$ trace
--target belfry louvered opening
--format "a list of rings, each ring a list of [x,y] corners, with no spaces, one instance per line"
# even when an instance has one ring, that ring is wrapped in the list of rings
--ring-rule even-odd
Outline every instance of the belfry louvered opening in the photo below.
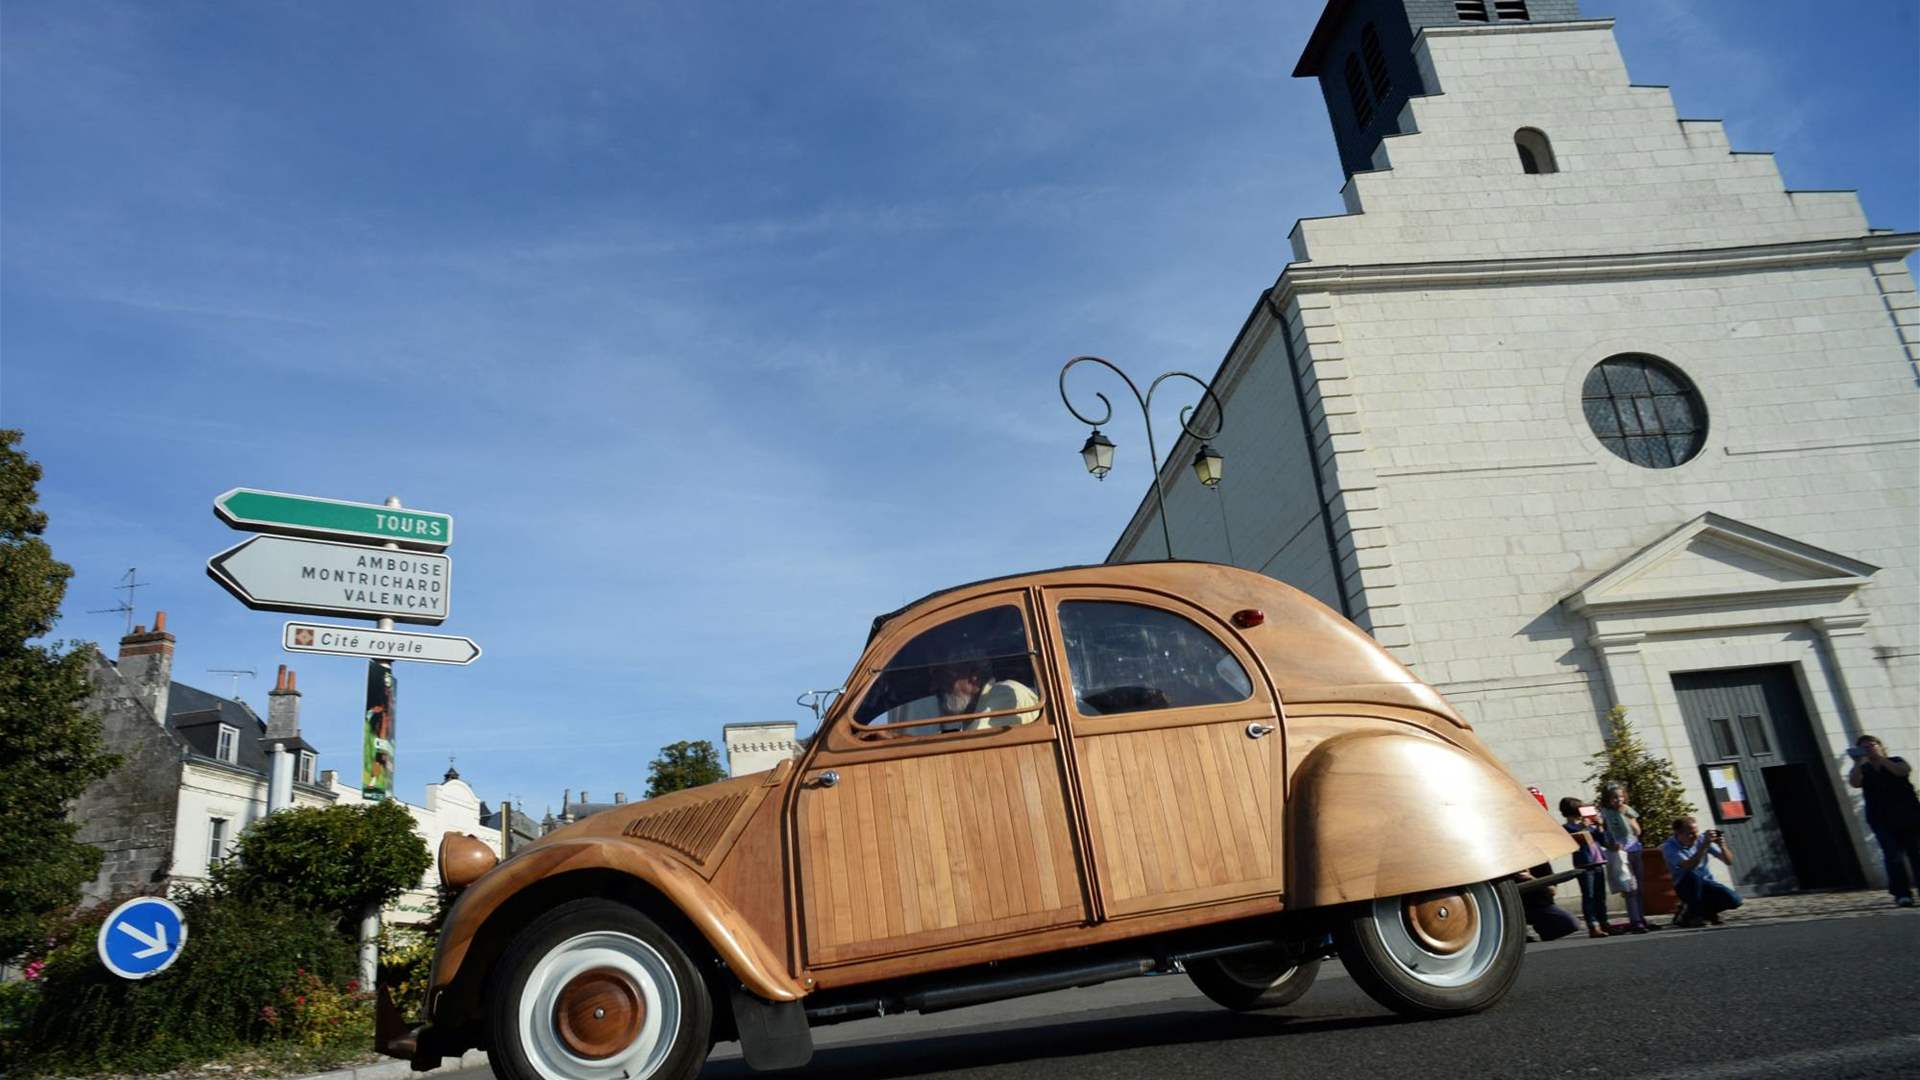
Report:
[[[1530,17],[1525,0],[1495,0],[1494,6],[1495,14],[1500,21],[1529,21]]]
[[[1362,129],[1370,127],[1373,119],[1373,107],[1368,95],[1368,89],[1358,56],[1348,54],[1344,70],[1346,86],[1351,99],[1354,113],[1357,122]]]
[[[1484,23],[1490,21],[1488,11],[1484,0],[1456,0],[1455,6],[1458,20]]]
[[[1362,53],[1375,98],[1384,101],[1392,91],[1392,84],[1380,39],[1373,24],[1369,23],[1363,28],[1361,36]]]

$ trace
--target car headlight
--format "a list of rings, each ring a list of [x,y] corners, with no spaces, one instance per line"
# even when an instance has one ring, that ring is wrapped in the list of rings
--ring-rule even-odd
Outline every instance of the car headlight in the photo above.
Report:
[[[462,890],[497,865],[499,858],[487,845],[472,835],[449,831],[444,834],[438,852],[439,879],[442,888],[451,891]]]

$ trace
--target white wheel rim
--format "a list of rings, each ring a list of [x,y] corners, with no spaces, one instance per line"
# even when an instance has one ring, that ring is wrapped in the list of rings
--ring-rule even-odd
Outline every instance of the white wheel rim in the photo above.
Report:
[[[1396,966],[1413,979],[1432,987],[1456,987],[1471,984],[1489,971],[1497,957],[1505,936],[1504,913],[1494,886],[1485,882],[1440,892],[1453,895],[1470,905],[1475,922],[1470,933],[1447,951],[1440,951],[1409,925],[1408,906],[1411,897],[1378,898],[1372,902],[1371,918],[1384,948]]]
[[[1284,963],[1283,954],[1278,950],[1252,950],[1220,956],[1217,960],[1218,970],[1232,981],[1250,989],[1265,990],[1277,985],[1295,971],[1297,965]]]
[[[548,952],[534,968],[520,997],[517,1019],[522,1049],[537,1072],[553,1080],[644,1080],[658,1069],[667,1057],[680,1024],[681,994],[671,969],[662,954],[638,938],[620,932],[596,931],[567,939]],[[564,989],[582,974],[609,969],[630,981],[644,1005],[645,1013],[634,1039],[624,1048],[602,1057],[585,1058],[568,1047],[557,1027],[556,1012]]]

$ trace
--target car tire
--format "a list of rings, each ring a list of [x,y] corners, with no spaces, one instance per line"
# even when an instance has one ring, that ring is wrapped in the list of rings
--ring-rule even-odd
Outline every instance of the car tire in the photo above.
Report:
[[[500,1080],[688,1080],[698,1075],[710,1050],[711,998],[705,980],[676,939],[643,913],[613,900],[590,898],[568,902],[541,916],[516,935],[502,956],[489,987],[488,1021],[491,1029],[491,1067]]]
[[[1188,961],[1185,965],[1188,976],[1198,989],[1217,1004],[1238,1011],[1273,1009],[1290,1004],[1303,995],[1314,983],[1320,964],[1319,959],[1297,960],[1286,950],[1276,947]]]
[[[1525,921],[1518,889],[1510,879],[1369,901],[1355,906],[1336,928],[1336,940],[1344,966],[1361,988],[1382,1005],[1405,1015],[1433,1018],[1477,1012],[1498,1003],[1517,978],[1525,946]]]

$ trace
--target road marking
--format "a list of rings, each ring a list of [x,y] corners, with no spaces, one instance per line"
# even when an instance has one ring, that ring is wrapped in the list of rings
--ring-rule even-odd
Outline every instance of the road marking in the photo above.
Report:
[[[1912,1061],[1912,1055],[1920,1052],[1920,1035],[1904,1035],[1885,1039],[1748,1059],[1726,1063],[1645,1075],[1638,1080],[1745,1080],[1755,1076],[1796,1074],[1805,1071],[1829,1070],[1879,1059]]]

